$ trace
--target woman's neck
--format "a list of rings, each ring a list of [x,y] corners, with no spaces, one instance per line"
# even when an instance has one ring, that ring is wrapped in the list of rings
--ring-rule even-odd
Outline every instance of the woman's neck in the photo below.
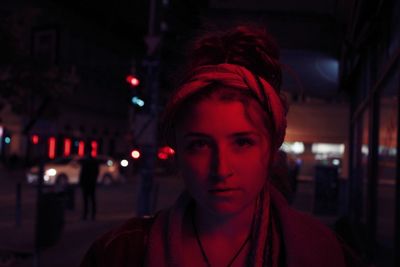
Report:
[[[222,235],[226,237],[238,237],[247,236],[250,232],[252,225],[255,208],[255,203],[249,205],[242,210],[235,213],[225,215],[219,215],[202,208],[197,205],[195,209],[194,215],[194,219],[199,231],[203,235],[209,235],[213,236],[218,235]]]

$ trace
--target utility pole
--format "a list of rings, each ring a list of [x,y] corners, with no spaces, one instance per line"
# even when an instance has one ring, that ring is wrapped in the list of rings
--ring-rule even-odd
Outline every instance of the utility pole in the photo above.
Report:
[[[146,90],[149,97],[148,100],[150,107],[147,111],[147,118],[152,122],[146,135],[147,142],[143,146],[143,166],[141,170],[140,176],[138,196],[137,209],[136,216],[146,216],[151,215],[155,206],[153,195],[155,191],[154,180],[155,169],[156,165],[157,147],[158,100],[158,95],[159,85],[158,81],[159,77],[159,57],[156,52],[158,46],[161,39],[159,35],[155,33],[156,0],[150,0],[149,12],[148,33],[145,39],[147,46],[147,57],[143,60],[142,65],[146,71]]]

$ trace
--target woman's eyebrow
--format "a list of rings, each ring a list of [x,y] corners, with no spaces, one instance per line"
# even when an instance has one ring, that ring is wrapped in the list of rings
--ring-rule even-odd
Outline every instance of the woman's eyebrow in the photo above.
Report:
[[[230,136],[235,137],[251,136],[259,136],[259,133],[254,131],[245,131],[241,132],[235,132],[231,134],[230,135]]]
[[[206,134],[201,132],[187,132],[189,133],[185,133],[184,136],[185,138],[194,137],[208,137],[210,136]]]
[[[257,132],[255,131],[241,131],[237,132],[230,133],[229,136],[234,137],[254,136],[257,136],[261,135]],[[184,134],[184,138],[199,137],[204,137],[208,138],[211,136],[207,134],[202,132],[189,132]]]

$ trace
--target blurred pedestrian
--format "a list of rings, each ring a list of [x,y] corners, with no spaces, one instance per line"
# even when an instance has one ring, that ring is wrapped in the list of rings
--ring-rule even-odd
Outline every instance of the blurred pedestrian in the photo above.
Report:
[[[96,210],[97,206],[96,201],[96,191],[97,179],[99,172],[99,165],[98,161],[89,154],[79,162],[81,162],[81,169],[79,178],[79,182],[82,193],[83,201],[83,210],[82,219],[85,220],[90,216],[91,219],[94,220],[96,216]]]
[[[270,178],[272,183],[282,194],[287,200],[290,205],[293,201],[294,195],[295,193],[291,179],[289,167],[287,153],[282,150],[278,150],[274,159],[272,166]]]
[[[300,164],[299,160],[294,159],[291,155],[282,150],[278,150],[275,156],[274,161],[272,165],[271,175],[270,176],[271,182],[283,195],[287,200],[289,204],[293,203],[297,189],[297,182],[298,176],[300,169]]]

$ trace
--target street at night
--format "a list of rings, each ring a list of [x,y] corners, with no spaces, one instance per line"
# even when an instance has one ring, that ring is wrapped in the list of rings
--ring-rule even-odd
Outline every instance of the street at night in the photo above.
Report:
[[[101,2],[97,1],[46,0],[41,2],[5,0],[0,7],[0,267],[210,266],[263,266],[267,262],[274,266],[307,267],[396,267],[400,266],[400,210],[400,97],[400,0],[302,1],[153,0]]]

